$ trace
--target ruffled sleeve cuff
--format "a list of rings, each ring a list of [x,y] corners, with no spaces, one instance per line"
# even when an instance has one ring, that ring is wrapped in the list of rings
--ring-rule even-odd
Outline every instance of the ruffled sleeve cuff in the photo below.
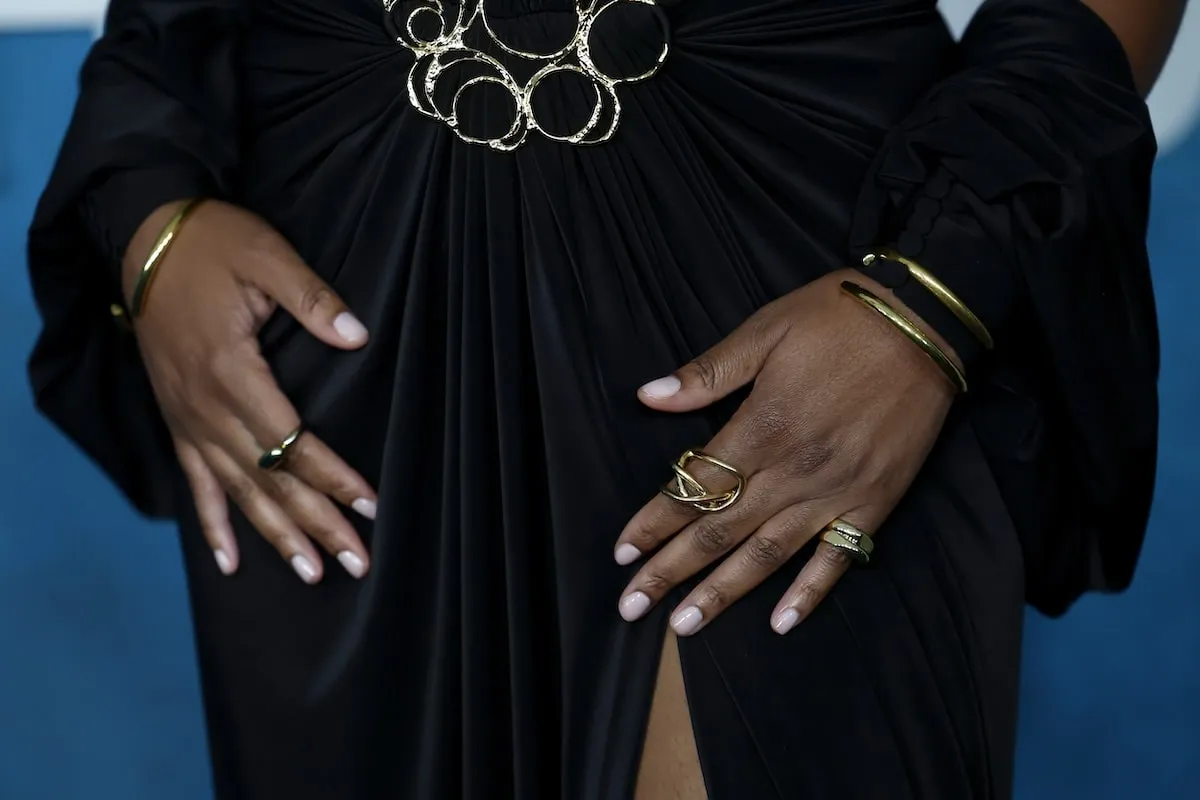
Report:
[[[212,179],[201,172],[178,167],[134,169],[113,174],[82,198],[79,210],[82,222],[91,240],[106,263],[116,269],[118,288],[120,264],[133,237],[143,222],[157,208],[171,202],[200,196],[211,197],[217,190]]]
[[[199,0],[165,3],[115,0],[110,4],[105,34],[93,47],[81,71],[80,92],[68,131],[28,233],[29,282],[43,325],[29,360],[29,375],[38,408],[102,468],[140,511],[153,516],[173,516],[178,472],[170,437],[159,412],[134,339],[113,322],[109,305],[121,302],[119,264],[136,228],[159,205],[181,197],[228,195],[239,159],[238,46],[248,18],[249,0]]]
[[[864,184],[852,226],[851,247],[855,257],[889,244],[933,273],[985,323],[997,345],[990,362],[968,372],[976,429],[1026,550],[1029,600],[1050,614],[1063,611],[1083,590],[1123,588],[1130,580],[1145,529],[1153,485],[1157,423],[1158,338],[1146,245],[1150,173],[1156,148],[1147,109],[1136,90],[1124,49],[1106,24],[1080,0],[986,0],[961,40],[959,69],[932,90],[909,116],[889,132]],[[1034,431],[1033,439],[1012,432]]]

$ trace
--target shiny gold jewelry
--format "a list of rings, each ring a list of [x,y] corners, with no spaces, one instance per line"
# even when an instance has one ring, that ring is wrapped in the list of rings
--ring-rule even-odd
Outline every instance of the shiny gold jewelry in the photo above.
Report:
[[[132,331],[132,327],[130,323],[127,315],[123,306],[118,303],[110,303],[110,313],[116,323],[123,329],[127,331]]]
[[[276,446],[263,452],[257,462],[258,467],[266,471],[274,471],[283,466],[289,454],[289,450],[302,434],[304,429],[302,424],[290,433]]]
[[[180,228],[194,209],[202,202],[204,198],[193,198],[184,204],[165,225],[157,238],[150,254],[143,266],[134,288],[131,304],[131,313],[134,318],[140,317],[144,311],[147,296],[159,267],[173,244]]]
[[[938,366],[959,391],[967,392],[966,379],[962,372],[937,344],[906,318],[870,291],[851,281],[843,281],[840,286],[843,291],[883,316],[923,350],[928,357]]]
[[[840,519],[835,519],[822,532],[821,537],[823,541],[832,546],[846,552],[856,561],[860,563],[868,563],[874,550],[873,538],[867,533],[845,521]]]
[[[675,475],[673,481],[661,489],[662,494],[703,513],[714,513],[729,508],[739,499],[745,487],[746,479],[739,470],[727,463],[700,451],[688,450],[672,465]],[[722,492],[711,492],[685,470],[693,460],[704,462],[734,477],[737,482],[735,488]]]
[[[498,151],[513,151],[525,142],[529,130],[538,131],[549,139],[570,144],[597,144],[608,140],[615,132],[622,114],[616,86],[643,80],[655,74],[668,56],[669,47],[665,18],[659,13],[665,42],[653,65],[643,73],[626,77],[609,76],[596,66],[591,53],[591,36],[597,19],[616,6],[635,4],[657,8],[657,0],[575,0],[576,28],[572,39],[557,50],[542,53],[519,50],[496,34],[488,18],[485,0],[462,0],[454,4],[445,0],[383,0],[383,5],[397,42],[416,56],[408,75],[409,101],[418,112],[444,123],[464,142],[486,145]],[[548,76],[565,73],[578,75],[591,82],[594,98],[591,116],[578,131],[567,134],[550,133],[537,119],[532,100],[539,86]],[[514,104],[513,122],[504,134],[486,139],[469,135],[460,128],[459,103],[466,89],[479,84],[499,87],[509,94]],[[520,59],[544,63],[523,83],[496,57],[468,44],[465,37],[474,26],[489,46]],[[452,68],[466,65],[473,72],[440,106],[434,99],[442,76]],[[423,39],[414,29],[419,20],[429,24],[439,32],[432,38]],[[415,6],[400,19],[395,19],[397,5]]]
[[[902,255],[893,249],[888,248],[877,254],[870,254],[863,259],[864,266],[869,266],[879,256],[904,265],[912,276],[952,312],[957,319],[965,326],[986,349],[990,350],[994,348],[993,338],[984,324],[970,309],[965,303],[934,275],[918,263]]]

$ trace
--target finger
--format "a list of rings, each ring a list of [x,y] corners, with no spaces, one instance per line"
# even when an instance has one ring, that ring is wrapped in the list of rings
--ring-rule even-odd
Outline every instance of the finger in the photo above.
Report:
[[[629,521],[618,537],[614,550],[614,558],[619,565],[629,565],[654,550],[704,514],[691,505],[667,496],[660,492],[648,501]],[[708,515],[714,518],[725,516],[744,503],[749,484],[755,476],[751,454],[738,446],[735,421],[731,421],[703,451],[738,469],[745,478],[746,484],[741,497],[728,509]],[[688,461],[684,469],[708,491],[715,493],[732,491],[738,484],[737,476],[702,460]],[[673,474],[664,470],[668,477]]]
[[[201,443],[198,448],[225,491],[255,528],[282,555],[303,582],[310,584],[319,582],[323,574],[322,561],[308,537],[304,535],[289,516],[229,454],[215,444]]]
[[[618,609],[625,621],[635,621],[660,602],[671,590],[734,548],[776,512],[775,493],[764,486],[765,478],[757,478],[750,481],[743,497],[726,511],[702,515],[671,540],[640,569],[622,593]]]
[[[770,621],[772,628],[781,635],[787,634],[812,613],[854,563],[853,558],[845,551],[821,541],[816,550],[776,607]],[[884,516],[873,514],[868,508],[840,514],[838,518],[873,536]],[[828,524],[827,520],[820,528]]]
[[[614,558],[619,565],[628,565],[661,546],[664,542],[700,517],[702,513],[689,504],[671,498],[660,492],[646,503],[629,521],[620,534],[614,547]],[[701,452],[712,456],[738,471],[744,478],[748,486],[762,466],[761,462],[770,449],[760,446],[763,437],[762,410],[749,400],[740,407],[730,420],[705,447]],[[738,484],[737,475],[699,458],[685,463],[684,470],[709,492],[716,493],[732,491]],[[780,509],[788,504],[782,500],[796,501],[803,487],[795,486],[789,498],[781,498]],[[671,488],[677,489],[669,465],[664,473],[670,480]],[[730,508],[743,504],[746,489]],[[727,511],[717,512],[716,516],[727,515]],[[778,414],[768,414],[773,420]]]
[[[325,494],[311,486],[291,472],[292,467],[299,464],[304,450],[296,451],[302,440],[313,437],[305,432],[287,451],[286,461],[280,468],[268,471],[257,466],[264,447],[274,447],[290,432],[282,434],[269,444],[260,445],[251,431],[231,416],[220,428],[221,439],[226,451],[258,485],[291,519],[300,529],[319,543],[355,578],[363,578],[369,568],[369,555],[355,529]]]
[[[337,294],[290,249],[285,254],[263,259],[253,277],[257,288],[276,300],[314,336],[329,345],[345,349],[356,349],[365,344],[368,338],[368,330],[349,310]]]
[[[212,551],[219,570],[227,576],[236,573],[239,561],[239,554],[229,517],[227,496],[216,477],[195,446],[183,438],[176,437],[174,441],[177,457],[191,489],[197,514],[203,534]]]
[[[657,410],[676,412],[690,411],[707,406],[751,382],[757,376],[771,351],[787,333],[788,325],[785,316],[774,313],[773,307],[769,305],[752,316],[722,341],[685,365],[671,375],[651,381],[640,388],[638,394],[643,403]]]
[[[810,504],[801,503],[780,511],[752,532],[739,548],[688,594],[672,612],[670,622],[677,635],[688,636],[697,633],[730,606],[762,583],[795,555],[824,523],[828,513]]]
[[[265,482],[269,494],[305,532],[337,560],[350,575],[356,578],[364,578],[371,564],[368,552],[355,530],[341,513],[325,495],[315,491],[303,481],[288,472],[286,466],[281,470],[260,474],[260,481]]]
[[[252,362],[239,362],[235,373],[217,376],[223,396],[232,407],[232,414],[243,423],[262,450],[276,446],[301,424],[298,412],[282,392],[261,355],[255,353]],[[328,495],[344,506],[351,508],[367,519],[374,519],[377,505],[376,493],[367,481],[311,432],[305,432],[289,449],[285,469],[319,492]],[[348,523],[341,530],[353,532]]]

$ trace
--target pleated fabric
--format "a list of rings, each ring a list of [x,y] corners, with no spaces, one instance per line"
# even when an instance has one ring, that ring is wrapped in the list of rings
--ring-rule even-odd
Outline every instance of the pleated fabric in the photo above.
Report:
[[[32,366],[42,405],[91,452],[144,510],[178,516],[187,561],[219,798],[610,799],[631,797],[669,600],[633,626],[618,619],[615,603],[632,570],[611,563],[615,535],[664,480],[677,453],[708,441],[738,399],[692,415],[655,415],[636,402],[635,389],[716,343],[763,304],[847,263],[857,242],[912,233],[941,262],[937,229],[911,222],[928,174],[950,169],[953,198],[943,219],[1000,220],[1048,179],[1033,169],[1007,184],[993,180],[1032,125],[980,115],[999,131],[990,172],[966,140],[928,136],[912,110],[953,124],[970,104],[936,105],[963,78],[964,58],[929,0],[698,0],[616,4],[591,42],[596,62],[640,72],[669,33],[670,55],[651,79],[617,87],[622,112],[612,140],[589,148],[555,142],[535,132],[513,153],[461,142],[446,125],[414,111],[407,86],[414,55],[391,38],[376,0],[263,0],[257,3],[145,3],[121,22],[152,65],[181,37],[215,60],[140,88],[148,102],[168,102],[176,122],[109,136],[73,129],[31,238],[31,264],[47,327]],[[1127,455],[1145,470],[1152,420],[1110,441],[1093,435],[1115,409],[1154,410],[1126,392],[1097,418],[1058,401],[1056,376],[1014,367],[1051,340],[1067,354],[1092,345],[1059,328],[980,367],[978,389],[958,407],[914,488],[880,532],[872,568],[852,571],[811,618],[786,638],[770,631],[769,614],[809,550],[680,648],[706,783],[712,798],[1002,798],[1010,793],[1021,617],[1030,557],[1049,541],[1026,509],[1045,496],[1035,477],[1081,475],[1045,454],[1084,438],[1097,475]],[[85,195],[101,228],[116,164],[158,135],[177,153],[134,166],[171,184],[220,193],[268,218],[371,328],[371,343],[359,353],[333,353],[281,315],[262,332],[273,371],[310,426],[380,489],[377,521],[357,523],[374,556],[371,576],[358,583],[331,567],[321,585],[307,588],[239,516],[243,569],[233,581],[219,576],[158,430],[135,430],[119,455],[111,440],[132,430],[126,407],[151,407],[131,343],[104,329],[80,286],[111,292],[111,279],[75,207]],[[1097,109],[1090,150],[1068,139],[1052,155],[1070,167],[1050,180],[1119,175],[1137,192],[1120,202],[1092,187],[1060,192],[1082,222],[1062,225],[1075,242],[1110,213],[1125,222],[1115,244],[1137,271],[1145,262],[1138,216],[1153,142],[1115,40],[1081,5],[1050,2],[1024,51],[999,56],[1001,73],[1058,37],[1079,37],[1109,74],[1077,61],[1079,104]],[[1001,327],[1028,309],[1028,264],[1048,264],[1030,228],[975,224],[971,246],[1011,233],[1010,249],[988,269],[958,277],[986,298]],[[1076,573],[1037,596],[1062,607],[1085,588],[1115,588],[1127,581],[1141,536],[1136,524],[1105,550],[1090,492],[1073,490],[1084,524],[1063,547],[1108,552],[1115,578]],[[1107,331],[1152,399],[1156,355],[1147,280],[1108,268],[1131,322]],[[571,28],[570,0],[486,0],[497,33],[538,47]],[[539,121],[560,131],[577,119],[589,87],[565,79],[539,93]],[[130,378],[101,414],[62,404],[63,388],[116,369]],[[463,100],[463,129],[504,131],[512,103],[486,90]],[[90,108],[132,57],[113,36],[96,51]],[[1145,517],[1137,489],[1112,500],[1128,521]],[[1025,2],[988,2],[1002,23],[1023,18]],[[1004,88],[975,71],[974,100]],[[1104,391],[1117,372],[1086,374],[1091,391]],[[237,58],[214,45],[238,36]],[[1062,294],[1037,297],[1047,310]]]

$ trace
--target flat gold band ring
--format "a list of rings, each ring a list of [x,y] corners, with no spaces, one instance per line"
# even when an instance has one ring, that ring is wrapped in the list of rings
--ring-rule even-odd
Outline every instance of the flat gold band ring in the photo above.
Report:
[[[868,563],[874,550],[874,542],[872,537],[864,531],[841,519],[835,519],[822,531],[821,538],[824,542],[846,553],[858,563]]]
[[[714,513],[730,508],[741,496],[746,486],[746,478],[737,468],[717,458],[698,450],[687,450],[673,463],[674,479],[661,489],[661,493],[671,499],[688,506],[702,513]],[[687,467],[694,461],[703,462],[731,476],[736,479],[736,486],[726,491],[711,491],[688,472]]]
[[[263,452],[258,460],[258,467],[266,471],[274,471],[282,467],[286,460],[290,449],[304,432],[304,426],[300,425],[286,436],[278,445]]]

